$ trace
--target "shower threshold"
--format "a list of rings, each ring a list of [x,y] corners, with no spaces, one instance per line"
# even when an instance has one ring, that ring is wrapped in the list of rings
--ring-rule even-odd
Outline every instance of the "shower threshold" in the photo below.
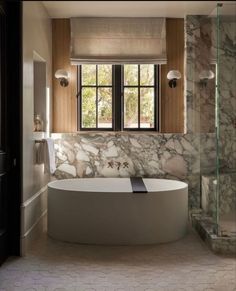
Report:
[[[202,209],[191,209],[190,212],[190,217],[191,223],[193,227],[197,232],[202,239],[208,246],[213,252],[221,254],[236,254],[236,233],[233,231],[229,231],[228,228],[222,228],[222,225],[220,225],[220,236],[216,234],[216,225],[213,220],[211,216],[205,214]],[[232,224],[231,220],[227,220],[231,223]],[[225,224],[226,227],[230,225]],[[224,223],[227,221],[225,219]],[[226,230],[223,229],[228,229]]]

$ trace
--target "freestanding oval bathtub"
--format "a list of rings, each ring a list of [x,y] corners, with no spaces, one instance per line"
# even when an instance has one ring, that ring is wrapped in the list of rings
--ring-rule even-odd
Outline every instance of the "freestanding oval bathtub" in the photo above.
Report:
[[[187,184],[179,181],[163,179],[143,179],[145,185],[148,193],[133,193],[129,178],[83,178],[79,179],[70,179],[53,181],[48,184],[48,235],[53,238],[64,241],[88,244],[104,244],[119,245],[142,244],[153,244],[167,242],[176,240],[182,237],[186,232],[188,216],[188,188]]]

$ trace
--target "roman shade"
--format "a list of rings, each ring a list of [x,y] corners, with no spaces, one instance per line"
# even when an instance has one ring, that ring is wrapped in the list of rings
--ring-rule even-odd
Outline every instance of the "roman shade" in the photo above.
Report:
[[[161,64],[166,63],[166,23],[165,18],[95,18],[86,17],[82,18],[70,18],[71,30],[71,64],[97,64],[101,63],[122,64],[134,63],[145,64]]]

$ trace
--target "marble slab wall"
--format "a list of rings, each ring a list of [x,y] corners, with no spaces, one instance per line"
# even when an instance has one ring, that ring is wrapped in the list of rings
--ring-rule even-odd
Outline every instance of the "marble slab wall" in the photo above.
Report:
[[[236,18],[232,16],[227,16],[221,15],[219,19],[219,28],[218,41],[212,42],[219,46],[218,55],[218,70],[219,78],[218,76],[219,99],[219,135],[220,157],[220,161],[226,169],[236,171]],[[212,37],[216,38],[214,33]]]
[[[221,174],[219,177],[220,187],[221,194],[219,198],[219,211],[220,215],[231,213],[231,212],[236,213],[236,173],[229,173],[225,174]],[[206,214],[213,216],[215,214],[216,208],[215,188],[216,186],[216,177],[211,175],[202,176],[201,182],[202,186],[201,190],[202,195],[201,199],[202,203],[201,202],[202,207]]]
[[[59,139],[56,133],[52,135],[55,140],[56,157],[57,169],[55,173],[56,178],[61,179],[65,178],[98,177],[126,177],[135,176],[165,178],[175,179],[185,181],[189,184],[189,204],[194,207],[199,206],[200,183],[198,138],[191,134],[144,134],[124,133],[94,133],[62,134]]]
[[[187,103],[186,114],[187,119],[186,124],[187,132],[192,133],[213,133],[215,130],[215,78],[206,82],[201,81],[200,76],[202,72],[210,70],[215,71],[215,60],[212,60],[212,24],[211,20],[205,16],[200,16],[188,15],[185,20],[186,32],[185,39],[186,37],[185,45],[186,77],[186,105]]]
[[[216,167],[216,141],[215,127],[218,126],[218,143],[219,165],[221,171],[236,171],[236,67],[236,24],[235,19],[226,16],[220,17],[219,26],[217,27],[217,19],[213,17],[191,15],[186,17],[186,90],[187,106],[186,110],[187,122],[187,132],[195,134],[200,133],[199,151],[200,153],[200,165],[201,173],[211,173]],[[199,79],[200,73],[205,70],[210,70],[214,72],[215,78],[204,83]],[[216,106],[218,109],[218,119],[216,119]],[[217,67],[218,77],[216,77],[216,69]],[[211,158],[206,159],[207,155]]]

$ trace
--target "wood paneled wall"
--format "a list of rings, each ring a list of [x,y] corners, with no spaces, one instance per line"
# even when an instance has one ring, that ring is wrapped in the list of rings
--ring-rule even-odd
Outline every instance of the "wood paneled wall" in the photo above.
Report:
[[[179,133],[184,132],[184,19],[176,18],[168,18],[166,21],[166,32],[167,60],[167,64],[161,66],[161,97],[160,104],[161,108],[160,112],[161,116],[160,120],[161,124],[161,132],[174,133]],[[171,70],[179,70],[183,78],[177,81],[177,87],[173,88],[169,87],[167,78],[167,74]]]
[[[76,97],[77,91],[77,66],[70,66],[70,23],[69,19],[52,19],[52,42],[53,76],[53,132],[73,132],[77,131],[77,101]],[[59,82],[54,76],[57,69],[64,69],[68,71],[70,75],[69,84],[67,87],[62,87]]]
[[[176,133],[184,131],[184,19],[166,19],[167,47],[167,58],[168,60],[167,65],[161,65],[161,74],[160,123],[161,121],[160,131],[163,132]],[[52,45],[53,67],[53,76],[57,69],[67,69],[70,73],[69,87],[61,87],[58,80],[53,77],[53,132],[77,132],[77,101],[76,97],[77,91],[77,77],[76,66],[70,66],[70,24],[69,19],[53,19],[52,24]],[[180,71],[183,77],[178,82],[176,88],[169,88],[166,76],[169,70],[176,69]]]

